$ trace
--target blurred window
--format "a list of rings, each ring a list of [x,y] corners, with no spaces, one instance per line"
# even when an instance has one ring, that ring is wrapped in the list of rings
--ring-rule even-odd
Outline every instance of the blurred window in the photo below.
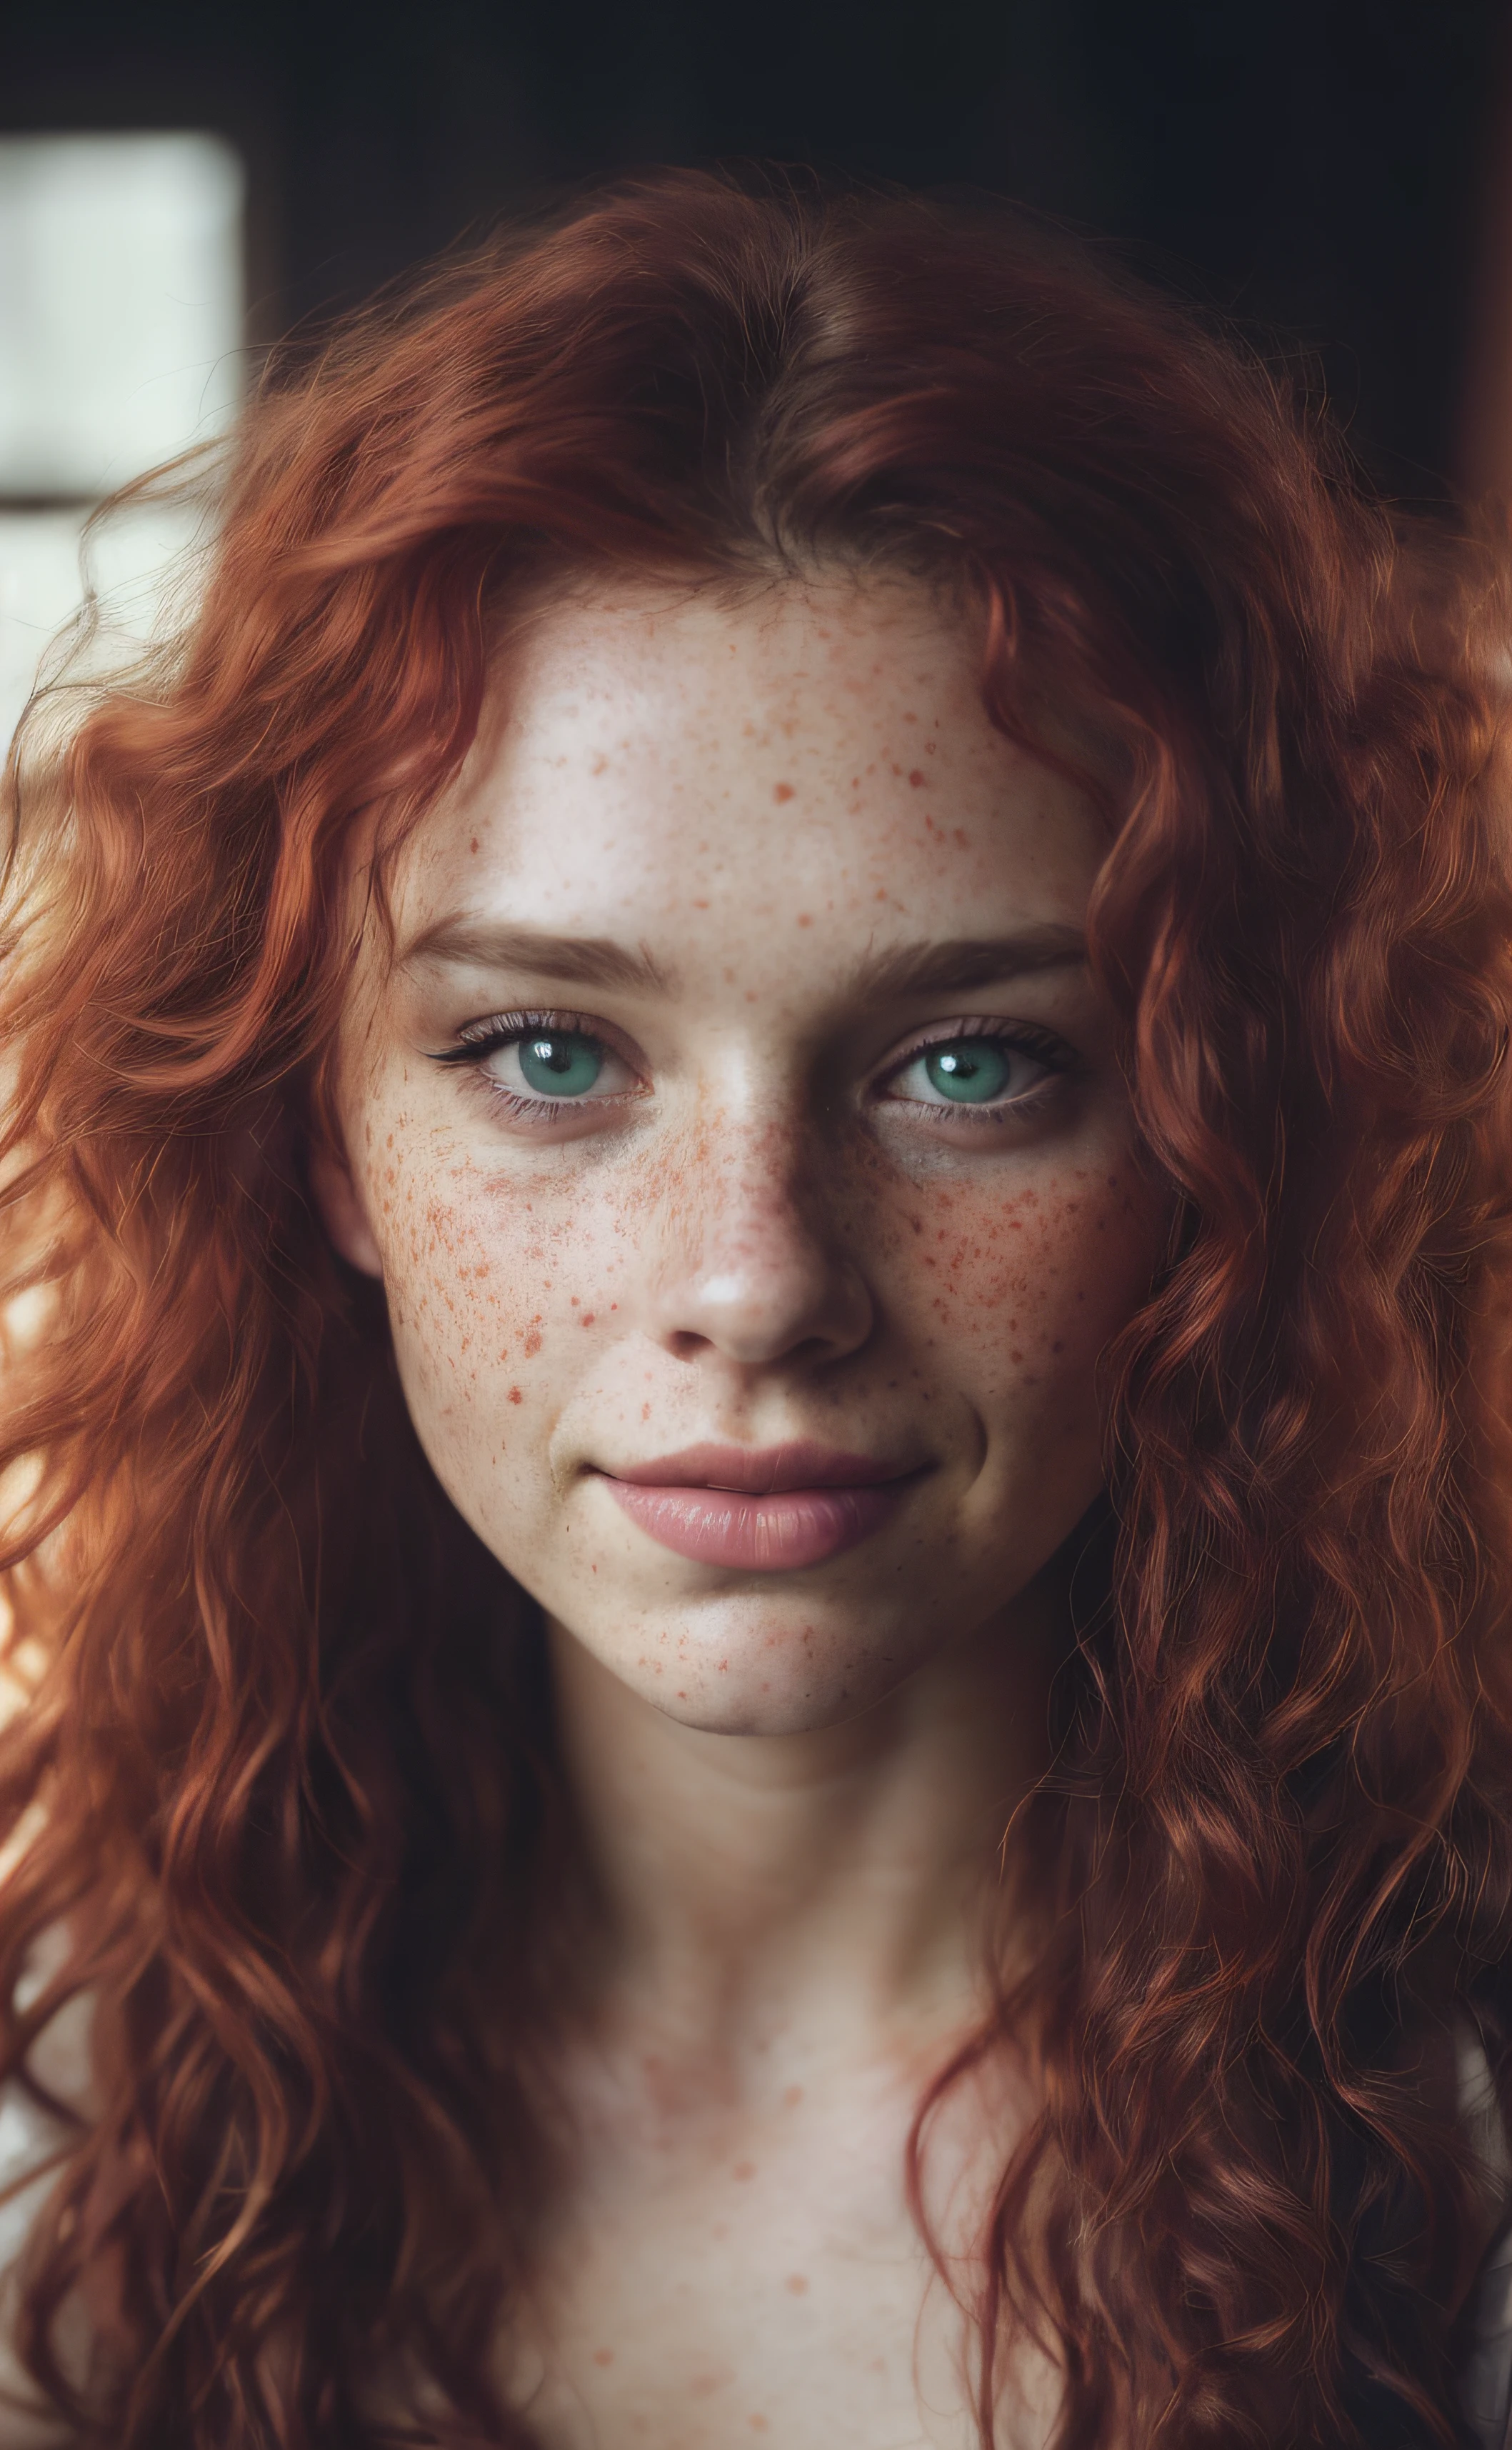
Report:
[[[243,173],[238,155],[219,138],[192,133],[0,137],[0,745],[7,741],[31,686],[40,651],[80,602],[80,532],[94,502],[119,485],[223,429],[237,405],[242,380]],[[150,627],[158,576],[194,530],[192,513],[145,508],[124,515],[102,532],[94,555],[100,592],[133,635]]]

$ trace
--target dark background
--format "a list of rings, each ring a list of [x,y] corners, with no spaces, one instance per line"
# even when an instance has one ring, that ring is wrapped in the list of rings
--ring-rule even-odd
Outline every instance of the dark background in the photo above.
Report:
[[[755,0],[740,14],[719,0],[435,0],[412,9],[349,0],[0,1],[0,129],[209,126],[237,141],[251,169],[254,338],[326,313],[547,185],[649,161],[768,156],[917,185],[968,184],[1005,193],[1115,241],[1139,267],[1250,325],[1265,342],[1306,352],[1368,466],[1395,493],[1430,499],[1465,468],[1467,401],[1484,356],[1494,196],[1502,149],[1512,0]]]

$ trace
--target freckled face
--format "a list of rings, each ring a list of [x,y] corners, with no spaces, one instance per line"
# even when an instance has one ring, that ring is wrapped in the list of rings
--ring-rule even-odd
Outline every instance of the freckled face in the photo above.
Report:
[[[680,1720],[725,1731],[788,1732],[846,1717],[1001,1614],[1072,1529],[1100,1486],[1095,1360],[1148,1288],[1160,1232],[1078,940],[1103,839],[1087,802],[997,734],[979,704],[978,634],[921,586],[844,579],[782,589],[739,605],[653,590],[554,605],[508,656],[468,766],[407,846],[394,880],[397,958],[373,932],[341,1047],[341,1108],[353,1182],[327,1187],[331,1229],[349,1256],[383,1275],[406,1398],[439,1479],[490,1548],[558,1622],[632,1689]]]

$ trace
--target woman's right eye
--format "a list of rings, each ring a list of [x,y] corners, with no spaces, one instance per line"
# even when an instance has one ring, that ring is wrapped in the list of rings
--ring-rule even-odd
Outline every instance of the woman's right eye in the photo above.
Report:
[[[516,1113],[556,1113],[623,1096],[639,1084],[629,1064],[598,1036],[583,1026],[540,1016],[509,1015],[466,1032],[436,1060],[474,1069]]]
[[[580,1031],[538,1030],[500,1047],[487,1068],[501,1085],[516,1085],[507,1078],[510,1068],[515,1069],[527,1093],[547,1099],[578,1099],[598,1087],[607,1065],[614,1060],[601,1041]]]

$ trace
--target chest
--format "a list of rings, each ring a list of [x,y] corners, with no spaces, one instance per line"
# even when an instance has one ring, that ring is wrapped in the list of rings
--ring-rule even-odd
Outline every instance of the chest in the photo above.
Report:
[[[545,2450],[747,2450],[764,2440],[796,2450],[978,2450],[972,2324],[933,2261],[907,2203],[904,2149],[914,2103],[880,2084],[812,2101],[793,2085],[765,2115],[609,2124],[585,2139],[580,2172],[551,2236],[533,2303],[510,2343],[511,2391]],[[1053,2378],[1021,2359],[1002,2436],[1005,2450],[1040,2450],[1054,2411]],[[940,2194],[947,2235],[967,2226],[977,2175],[957,2149]],[[967,2296],[974,2277],[962,2261],[957,2284]]]

